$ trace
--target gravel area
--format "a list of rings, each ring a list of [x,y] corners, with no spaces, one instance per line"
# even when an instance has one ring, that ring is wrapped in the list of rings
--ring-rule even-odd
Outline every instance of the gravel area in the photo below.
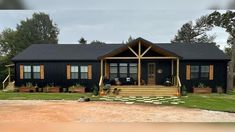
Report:
[[[235,122],[235,113],[231,113],[214,111],[202,110],[198,109],[184,108],[175,106],[147,105],[134,104],[130,105],[122,103],[110,102],[88,102],[66,101],[51,101],[17,100],[0,100],[0,123],[25,122],[25,123],[34,122],[70,122],[75,123],[80,122]]]

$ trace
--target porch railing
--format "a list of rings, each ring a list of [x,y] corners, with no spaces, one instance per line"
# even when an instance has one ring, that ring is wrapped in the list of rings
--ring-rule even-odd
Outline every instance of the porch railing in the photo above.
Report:
[[[103,76],[100,76],[99,85],[99,91],[103,90],[102,89],[103,83]]]
[[[5,88],[5,86],[7,86],[9,82],[7,81],[10,77],[10,75],[8,75],[4,80],[2,83],[3,87],[3,91]]]
[[[179,93],[181,93],[181,85],[182,87],[181,81],[178,75],[177,77],[177,84],[179,88]]]

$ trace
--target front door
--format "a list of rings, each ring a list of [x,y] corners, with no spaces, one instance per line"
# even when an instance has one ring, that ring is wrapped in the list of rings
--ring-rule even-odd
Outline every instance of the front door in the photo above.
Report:
[[[155,63],[148,63],[148,85],[155,85],[156,83],[155,84],[156,80],[156,73],[155,68],[156,70]]]

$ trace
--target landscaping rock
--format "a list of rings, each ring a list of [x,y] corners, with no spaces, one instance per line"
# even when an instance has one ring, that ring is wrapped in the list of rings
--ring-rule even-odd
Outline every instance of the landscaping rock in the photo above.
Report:
[[[171,102],[171,104],[179,104],[179,102]]]
[[[134,102],[125,102],[125,104],[134,104]]]
[[[157,104],[158,105],[163,103],[161,102],[153,102],[153,104]]]

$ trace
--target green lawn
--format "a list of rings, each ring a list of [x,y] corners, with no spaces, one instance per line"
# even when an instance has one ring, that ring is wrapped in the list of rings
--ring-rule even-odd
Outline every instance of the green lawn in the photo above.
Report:
[[[185,104],[180,104],[180,106],[195,108],[197,108],[209,110],[222,111],[231,112],[235,112],[235,94],[211,94],[207,95],[199,94],[188,94],[188,97],[181,97],[181,99],[185,101]]]
[[[195,108],[210,110],[221,111],[231,112],[235,112],[235,93],[232,94],[210,94],[206,95],[202,94],[190,94],[189,93],[187,97],[181,97],[179,98],[186,103],[183,104],[179,104],[175,106],[177,106]],[[100,97],[93,97],[91,93],[80,94],[76,93],[8,93],[0,92],[0,100],[77,100],[81,97],[88,97],[93,101],[98,101]]]
[[[93,97],[91,93],[86,93],[82,94],[76,93],[8,93],[0,92],[0,100],[77,100],[81,97],[88,97],[92,100],[97,100],[100,98],[96,97]]]

